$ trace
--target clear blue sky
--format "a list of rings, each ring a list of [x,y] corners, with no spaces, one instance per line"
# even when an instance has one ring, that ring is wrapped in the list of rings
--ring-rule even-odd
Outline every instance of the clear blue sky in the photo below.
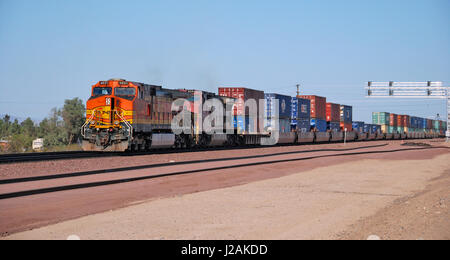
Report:
[[[140,1],[0,0],[0,114],[8,113],[21,117],[44,118],[52,107],[61,107],[65,99],[76,97],[86,100],[90,92],[90,86],[98,81],[118,77],[130,80],[163,85],[169,88],[192,88],[216,91],[219,85],[248,87],[283,94],[295,95],[295,83],[302,83],[302,93],[323,95],[333,102],[354,105],[354,120],[370,120],[372,111],[403,113],[426,117],[445,112],[444,101],[366,100],[363,89],[366,81],[443,81],[450,84],[450,1],[446,0],[305,1],[212,1]]]

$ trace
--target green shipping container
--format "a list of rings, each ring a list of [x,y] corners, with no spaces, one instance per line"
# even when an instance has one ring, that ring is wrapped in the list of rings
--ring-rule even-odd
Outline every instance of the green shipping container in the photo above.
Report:
[[[389,126],[389,133],[397,133],[397,127]]]
[[[378,125],[389,125],[390,121],[390,113],[382,112],[373,112],[373,114],[372,119],[373,119],[372,123]]]
[[[397,132],[401,134],[403,134],[405,131],[404,127],[397,127]]]
[[[439,130],[440,128],[440,121],[433,121],[433,129],[435,130]]]

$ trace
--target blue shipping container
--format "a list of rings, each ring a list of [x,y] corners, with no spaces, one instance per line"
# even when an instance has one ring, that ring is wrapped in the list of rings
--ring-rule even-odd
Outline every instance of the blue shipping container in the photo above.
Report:
[[[292,107],[291,119],[309,119],[311,114],[311,101],[307,99],[302,99],[294,97],[293,97],[291,101]]]
[[[257,131],[257,119],[253,118],[251,118],[248,116],[234,116],[233,121],[234,126],[237,130],[238,134],[249,133],[256,133]]]
[[[327,130],[330,130],[336,132],[340,132],[341,130],[340,126],[340,122],[327,122]]]
[[[327,130],[327,124],[326,120],[318,119],[316,119],[314,118],[310,120],[311,124],[311,127],[315,128],[317,131],[322,132],[326,132]]]
[[[275,130],[276,122],[273,122],[273,120],[277,120],[278,126],[278,131],[281,133],[287,133],[291,132],[291,121],[288,117],[288,119],[267,119],[265,124],[265,128],[272,131]]]
[[[370,133],[373,134],[381,132],[381,126],[379,125],[371,125],[372,127],[370,128],[372,128]]]
[[[352,110],[352,106],[342,105],[341,106],[341,113],[340,111],[341,118],[341,122],[351,123],[353,121]]]
[[[300,132],[306,133],[311,131],[311,124],[309,119],[299,119],[297,122],[296,128],[293,128],[296,130]]]
[[[420,118],[419,121],[419,129],[426,129],[427,127],[427,120],[423,118]]]
[[[419,118],[415,117],[410,117],[410,128],[414,128],[415,129],[420,128],[418,127],[419,125]]]
[[[363,131],[363,133],[371,133],[372,129],[372,126],[374,125],[368,124],[364,124]]]
[[[298,118],[306,119],[310,119],[311,115],[311,101],[308,99],[300,99],[299,97],[298,102]]]
[[[270,93],[269,94],[265,94],[266,104],[266,114],[267,118],[269,118],[276,117],[275,113],[276,109],[275,104],[275,100],[279,100],[278,105],[279,118],[291,118],[291,112],[292,108],[291,101],[292,103],[292,98],[293,97]]]
[[[360,133],[364,133],[364,124],[365,126],[364,122],[353,122],[352,125],[353,129],[358,132]]]

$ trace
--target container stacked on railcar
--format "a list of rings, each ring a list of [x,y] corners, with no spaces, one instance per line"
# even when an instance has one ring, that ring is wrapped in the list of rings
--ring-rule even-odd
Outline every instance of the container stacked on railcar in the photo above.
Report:
[[[353,110],[352,106],[345,105],[341,105],[340,108],[340,126],[342,131],[352,132],[353,113]]]
[[[299,98],[295,97],[292,97],[291,101],[292,105],[292,115],[291,120],[292,118],[291,126],[292,124],[292,130],[304,133],[309,132],[310,132],[311,128],[310,122],[311,116],[311,101],[308,99]]]
[[[259,109],[261,109],[261,102],[264,102],[265,97],[264,92],[247,88],[221,87],[219,89],[219,96],[234,98],[236,99],[236,105],[234,111],[235,120],[239,135],[240,134],[253,134],[257,135],[263,131],[262,127],[263,123],[258,117],[259,113]],[[244,106],[246,102],[255,102],[257,110],[255,111],[250,111],[249,107]]]
[[[326,113],[326,98],[324,97],[312,95],[299,95],[298,98],[307,99],[311,101],[311,117],[310,122],[311,128],[315,133],[315,142],[329,142],[331,138],[331,133],[327,132]]]
[[[278,120],[278,128],[277,130],[281,133],[291,133],[291,124],[292,104],[291,106],[292,98],[288,96],[272,93],[266,93],[265,96],[266,103],[265,106],[265,113],[266,117],[265,128],[273,129],[277,126],[273,124]]]
[[[341,131],[340,124],[340,104],[330,103],[326,103],[326,113],[327,129],[332,132],[339,132]]]
[[[301,95],[296,97],[299,98],[306,99],[310,100],[311,104],[311,117],[310,121],[311,123],[311,127],[317,132],[326,132],[327,130],[326,117],[326,99],[327,98],[318,96],[312,95]]]

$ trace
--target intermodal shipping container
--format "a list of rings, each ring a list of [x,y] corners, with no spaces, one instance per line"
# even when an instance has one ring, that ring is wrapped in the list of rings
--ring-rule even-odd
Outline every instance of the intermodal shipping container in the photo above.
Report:
[[[395,127],[398,125],[398,115],[396,114],[392,114],[391,112],[390,116],[390,120],[389,125]]]
[[[404,128],[406,128],[402,126],[398,126],[396,130],[397,132],[401,134],[405,133],[405,132]]]
[[[269,94],[265,94],[265,98],[266,102],[265,110],[267,118],[270,118],[275,117],[280,118],[287,119],[291,117],[292,109],[292,104],[291,106],[292,98],[293,97],[288,96],[271,93],[267,93]],[[278,100],[278,107],[276,107],[276,100]],[[275,114],[277,109],[278,109],[278,116]]]
[[[340,107],[340,122],[349,123],[351,126],[353,119],[352,110],[352,106],[342,105]]]
[[[435,120],[433,122],[433,129],[436,130],[440,130],[440,122],[441,121]]]
[[[415,129],[419,128],[419,118],[417,117],[410,117],[410,128],[414,128]]]
[[[343,131],[351,132],[353,130],[352,127],[352,123],[342,122],[340,122],[340,125],[341,131],[345,132]]]
[[[309,121],[311,122],[311,127],[315,129],[316,131],[321,132],[326,132],[327,130],[327,124],[326,120],[322,119],[319,119],[313,118]]]
[[[241,116],[249,116],[249,109],[245,107],[245,102],[249,100],[255,100],[257,105],[257,109],[261,108],[259,107],[260,101],[266,99],[263,91],[254,90],[252,89],[244,88],[220,87],[219,90],[219,96],[234,98],[236,99],[236,105],[234,111],[234,115]]]
[[[356,131],[360,133],[364,133],[364,122],[359,122],[357,121],[352,123],[352,128]]]
[[[427,123],[426,129],[432,129],[433,123],[431,119],[426,119]]]
[[[403,115],[397,115],[397,126],[400,127],[404,127]]]
[[[372,117],[372,124],[381,125],[389,125],[390,121],[390,113],[382,112],[373,112]]]
[[[403,128],[404,127],[408,127],[409,129],[410,125],[410,116],[406,115],[402,115],[401,118]]]
[[[340,122],[340,105],[338,104],[330,103],[326,103],[326,121],[329,122]]]
[[[326,120],[326,99],[327,98],[318,96],[310,95],[299,95],[301,96],[297,96],[297,98],[307,99],[311,101],[311,110],[310,112],[311,118],[321,119],[322,120]]]
[[[311,124],[310,119],[298,119],[297,123],[296,128],[293,128],[296,130],[303,133],[310,132],[311,128]]]
[[[257,125],[258,119],[253,117],[247,116],[234,116],[234,126],[237,130],[238,135],[239,134],[254,134],[259,132],[258,130],[257,132],[258,126]]]
[[[340,130],[340,122],[327,122],[327,130],[329,130],[335,132],[340,132],[341,128]]]
[[[393,128],[388,125],[381,125],[381,129],[382,133],[388,134],[392,134],[393,132],[392,133]]]
[[[423,118],[420,118],[419,123],[419,129],[421,130],[425,130],[427,127],[427,120]]]
[[[311,116],[311,102],[309,99],[305,99],[293,97],[292,100],[292,119],[307,119],[309,120]]]
[[[397,127],[391,126],[389,126],[389,132],[391,133],[395,133],[393,134],[397,133]]]
[[[291,121],[288,117],[288,119],[284,119],[280,118],[279,119],[273,118],[271,119],[267,119],[266,122],[265,127],[268,131],[272,131],[276,130],[276,129],[281,133],[287,133],[291,132]],[[278,129],[276,128],[276,124],[278,123]]]
[[[374,125],[370,124],[364,124],[363,131],[363,133],[373,133],[371,132],[372,130],[372,126]]]
[[[372,126],[371,131],[372,134],[376,133],[380,133],[382,132],[381,130],[381,126],[379,125],[370,125]]]

